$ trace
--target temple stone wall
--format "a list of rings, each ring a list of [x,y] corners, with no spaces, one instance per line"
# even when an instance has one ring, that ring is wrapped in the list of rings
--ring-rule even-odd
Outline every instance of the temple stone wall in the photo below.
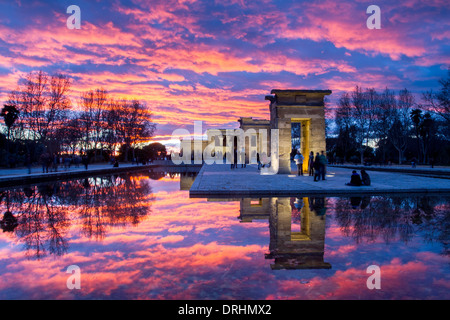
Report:
[[[291,173],[291,164],[290,155],[292,148],[291,124],[293,121],[303,123],[307,121],[309,126],[306,139],[302,139],[303,143],[307,142],[308,146],[303,146],[302,151],[306,150],[303,155],[307,160],[310,151],[316,152],[326,151],[325,126],[324,97],[332,93],[330,90],[272,90],[273,96],[266,96],[266,100],[270,100],[271,122],[271,128],[279,130],[280,137],[279,142],[279,174],[287,174]]]
[[[266,97],[266,100],[270,100],[270,120],[253,119],[252,117],[244,117],[239,119],[240,127],[246,133],[250,128],[256,131],[256,139],[245,138],[246,163],[249,163],[256,158],[255,145],[261,156],[262,150],[267,150],[267,156],[270,160],[270,148],[271,144],[270,129],[279,129],[279,144],[278,173],[283,174],[291,174],[291,161],[290,157],[292,149],[292,144],[291,127],[293,122],[301,122],[302,128],[301,151],[305,159],[303,168],[304,172],[308,170],[308,158],[311,151],[315,154],[322,151],[326,151],[325,124],[324,97],[332,93],[330,90],[272,90],[271,95]],[[232,153],[231,147],[224,142],[221,154]],[[268,130],[267,141],[264,141],[260,135],[260,129]],[[202,142],[202,150],[210,142]],[[226,129],[220,129],[224,137],[226,133]],[[264,142],[268,143],[263,146]]]
[[[327,269],[332,268],[330,264],[324,261],[325,233],[325,216],[321,216],[310,210],[308,198],[303,198],[304,205],[301,210],[302,232],[292,232],[292,208],[290,202],[290,198],[271,198],[271,210],[269,219],[270,225],[270,242],[269,247],[270,253],[265,255],[267,259],[275,259],[274,264],[270,266],[274,269]]]

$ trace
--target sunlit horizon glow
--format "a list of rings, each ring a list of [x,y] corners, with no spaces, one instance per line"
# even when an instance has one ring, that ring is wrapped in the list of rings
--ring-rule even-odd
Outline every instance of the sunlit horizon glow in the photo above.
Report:
[[[341,91],[351,91],[356,85],[383,90],[386,86],[395,90],[406,88],[419,96],[423,92],[437,88],[439,79],[444,77],[450,64],[449,45],[449,11],[447,2],[438,0],[423,2],[417,0],[389,1],[378,1],[377,5],[381,8],[381,30],[369,30],[366,26],[368,2],[337,2],[329,0],[316,1],[242,0],[209,1],[203,0],[158,0],[76,1],[81,10],[81,30],[69,30],[66,26],[66,10],[72,1],[37,1],[0,2],[0,98],[5,104],[9,92],[15,89],[20,78],[32,71],[42,70],[48,73],[64,73],[72,79],[71,104],[76,105],[82,91],[103,87],[115,98],[140,99],[149,107],[157,126],[155,141],[172,144],[171,134],[176,127],[192,130],[194,120],[205,120],[205,128],[236,128],[238,117],[269,118],[268,102],[263,99],[273,88],[328,89],[333,91],[328,103],[333,107]]]

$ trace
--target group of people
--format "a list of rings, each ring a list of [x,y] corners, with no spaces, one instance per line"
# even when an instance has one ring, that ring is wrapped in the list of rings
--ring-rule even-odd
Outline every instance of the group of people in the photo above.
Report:
[[[245,168],[246,166],[246,159],[245,148],[242,148],[240,152],[237,151],[237,148],[234,148],[233,161],[233,163],[231,163],[231,169],[239,168],[238,167],[238,162],[242,163],[241,164],[241,168]],[[240,161],[237,160],[240,159]],[[258,168],[259,170],[259,165]]]
[[[309,176],[314,176],[314,181],[326,180],[325,177],[326,173],[327,159],[323,150],[321,153],[317,152],[315,157],[313,152],[310,153],[308,161]],[[357,171],[353,169],[350,182],[345,184],[351,186],[371,186],[371,181],[370,177],[366,171],[363,168],[361,171],[361,175],[357,173]],[[303,169],[304,157],[298,149],[294,159],[297,166],[297,176],[303,176]]]
[[[66,170],[71,168],[72,165],[75,165],[76,168],[78,168],[81,162],[85,167],[87,171],[89,161],[87,156],[83,155],[82,157],[76,156],[61,156],[55,153],[53,154],[43,153],[40,158],[40,162],[42,166],[42,172],[45,173],[53,172],[57,172],[59,166],[63,166]]]
[[[326,173],[327,159],[323,150],[319,155],[319,152],[316,153],[316,156],[314,156],[314,152],[311,151],[308,161],[309,176],[314,176],[314,181],[326,180],[325,177]],[[298,149],[296,155],[294,156],[294,160],[297,166],[297,176],[303,176],[303,169],[304,157]]]

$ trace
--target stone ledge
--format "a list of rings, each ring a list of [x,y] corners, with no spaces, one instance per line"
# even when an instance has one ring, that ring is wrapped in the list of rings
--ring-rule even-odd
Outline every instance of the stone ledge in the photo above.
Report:
[[[418,194],[450,194],[450,180],[430,177],[420,177],[402,173],[380,172],[371,172],[372,185],[357,187],[348,186],[344,184],[350,181],[351,169],[329,167],[325,181],[314,182],[313,177],[307,176],[298,177],[293,174],[260,175],[255,165],[249,165],[245,168],[232,169],[227,165],[203,166],[190,190],[190,196],[194,198],[237,198],[252,197],[256,198],[284,196],[351,196],[378,195],[393,194],[404,195],[413,193]]]

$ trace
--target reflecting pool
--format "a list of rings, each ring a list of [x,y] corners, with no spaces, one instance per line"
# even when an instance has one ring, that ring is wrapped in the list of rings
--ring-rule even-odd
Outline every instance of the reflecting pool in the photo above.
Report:
[[[195,178],[195,173],[142,172],[115,176],[97,177],[0,190],[0,299],[315,299],[450,299],[449,233],[450,225],[450,195],[412,195],[408,197],[390,197],[376,196],[346,198],[328,197],[309,197],[233,199],[190,199],[188,190]],[[68,289],[68,266],[79,266],[81,289]],[[379,266],[381,289],[368,290],[367,283],[372,274],[366,270],[371,265]]]

